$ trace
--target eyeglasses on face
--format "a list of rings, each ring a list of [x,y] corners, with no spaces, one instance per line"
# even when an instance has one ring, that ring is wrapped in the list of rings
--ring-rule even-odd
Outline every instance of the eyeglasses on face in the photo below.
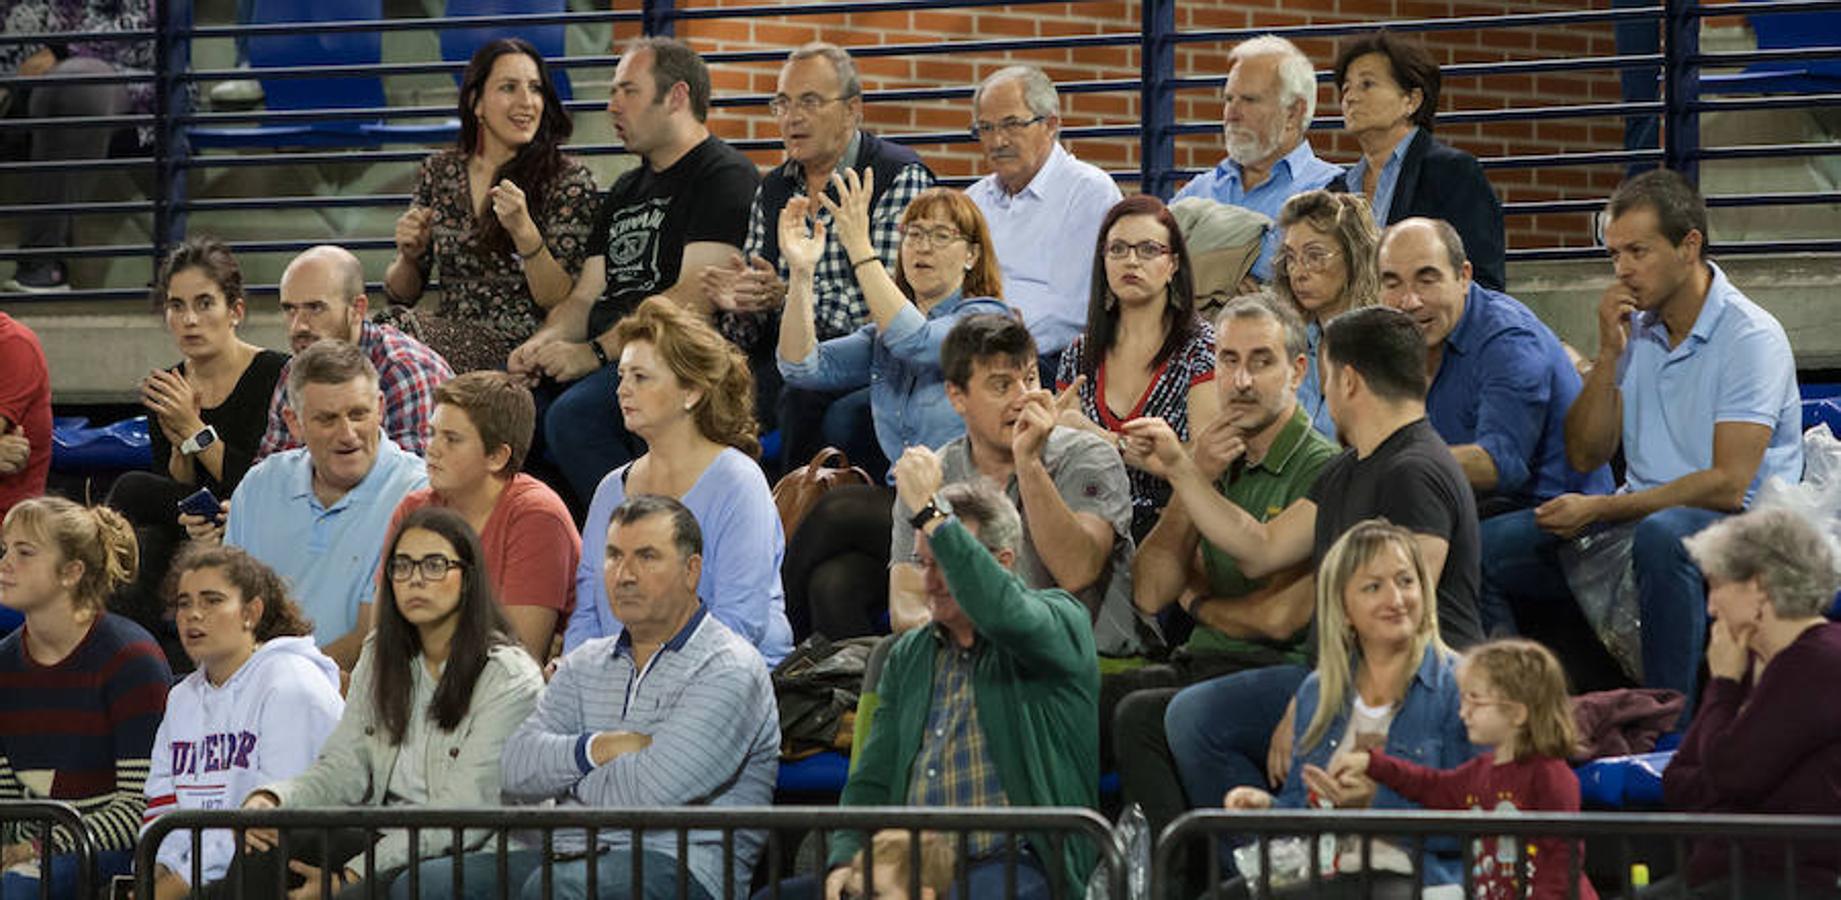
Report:
[[[1027,129],[1046,120],[1048,116],[1038,115],[1027,119],[1008,117],[996,123],[985,121],[974,121],[971,126],[971,134],[976,139],[982,139],[998,134],[1011,139],[1017,138]]]
[[[783,95],[777,95],[768,102],[769,111],[776,117],[784,118],[795,109],[807,115],[814,114],[828,104],[849,99],[845,97],[826,97],[813,93],[807,93],[793,99]]]
[[[915,245],[918,248],[942,248],[958,241],[969,241],[968,237],[956,229],[944,226],[932,227],[917,225],[902,225],[899,230],[903,242]]]
[[[1340,255],[1337,251],[1317,246],[1311,246],[1299,253],[1293,253],[1287,249],[1279,254],[1280,261],[1288,268],[1312,272],[1321,271]]]
[[[1121,260],[1134,252],[1139,260],[1148,262],[1172,252],[1168,245],[1152,240],[1147,240],[1134,243],[1121,240],[1113,240],[1106,244],[1104,251],[1108,259]]]
[[[387,571],[391,581],[404,582],[410,580],[412,574],[418,571],[424,581],[438,581],[444,579],[451,570],[463,569],[465,565],[462,561],[440,554],[430,554],[418,560],[403,554],[396,554],[389,559]]]

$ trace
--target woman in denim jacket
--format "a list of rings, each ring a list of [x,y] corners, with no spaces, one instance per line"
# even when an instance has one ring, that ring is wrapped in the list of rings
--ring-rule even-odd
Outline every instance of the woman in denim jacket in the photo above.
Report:
[[[1380,520],[1368,520],[1347,531],[1329,550],[1317,575],[1318,664],[1297,691],[1293,758],[1278,797],[1256,787],[1236,787],[1224,797],[1228,809],[1332,807],[1343,808],[1413,809],[1417,806],[1362,775],[1335,779],[1328,774],[1330,760],[1339,750],[1384,747],[1388,754],[1436,768],[1453,768],[1475,754],[1458,712],[1460,693],[1455,675],[1457,656],[1438,639],[1435,604],[1426,602],[1434,581],[1411,533]],[[1374,897],[1416,897],[1410,856],[1403,847],[1377,839],[1371,849]],[[1456,841],[1428,841],[1422,876],[1426,885],[1459,883],[1462,875]],[[1340,841],[1335,878],[1326,878],[1324,896],[1358,895],[1363,887],[1358,877],[1341,878],[1362,866],[1359,840]]]

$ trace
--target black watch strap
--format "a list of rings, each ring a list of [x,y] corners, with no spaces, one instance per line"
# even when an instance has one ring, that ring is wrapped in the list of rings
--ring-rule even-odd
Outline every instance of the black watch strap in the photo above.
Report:
[[[927,504],[912,516],[909,521],[914,529],[919,530],[936,518],[945,518],[947,514],[941,510],[934,500],[930,499]]]
[[[596,359],[599,366],[605,367],[611,363],[610,359],[606,351],[597,338],[591,337],[588,342],[592,352]]]

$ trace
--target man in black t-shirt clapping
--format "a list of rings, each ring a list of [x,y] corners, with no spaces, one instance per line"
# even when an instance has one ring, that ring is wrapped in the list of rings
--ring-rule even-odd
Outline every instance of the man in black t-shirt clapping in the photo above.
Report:
[[[737,254],[747,235],[750,203],[759,182],[759,172],[747,157],[710,133],[706,125],[712,87],[706,63],[683,43],[667,38],[642,38],[623,47],[607,107],[618,136],[643,163],[623,174],[605,194],[591,234],[584,269],[568,299],[553,309],[541,331],[511,354],[510,370],[535,382],[546,377],[559,385],[544,416],[543,442],[579,498],[587,501],[602,477],[643,450],[625,430],[613,400],[617,365],[608,336],[614,324],[647,297],[658,294],[707,315],[711,312],[698,286],[700,272]]]

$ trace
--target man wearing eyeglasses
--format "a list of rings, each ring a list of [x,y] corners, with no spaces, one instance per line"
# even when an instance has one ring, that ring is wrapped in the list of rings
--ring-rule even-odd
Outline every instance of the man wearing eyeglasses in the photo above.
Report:
[[[1035,66],[1011,66],[993,73],[978,86],[973,97],[973,136],[979,141],[992,171],[965,191],[987,218],[1003,279],[1005,300],[1020,311],[1042,355],[1041,383],[1052,384],[1061,352],[1086,329],[1086,308],[1092,272],[1090,266],[1066,264],[1090,254],[1107,211],[1122,198],[1113,178],[1097,167],[1077,159],[1059,143],[1058,97],[1052,81]]]
[[[1286,200],[1293,195],[1325,187],[1342,174],[1342,168],[1318,158],[1305,136],[1315,111],[1317,91],[1313,66],[1295,45],[1282,38],[1267,34],[1236,46],[1229,56],[1233,60],[1223,92],[1223,127],[1227,156],[1215,168],[1194,178],[1174,198],[1199,197],[1256,211],[1276,221]],[[1261,282],[1270,282],[1281,236],[1277,228],[1268,231],[1251,274]]]
[[[914,197],[934,184],[934,175],[911,149],[882,140],[862,129],[862,88],[849,53],[834,45],[817,41],[794,50],[780,72],[777,89],[769,107],[779,124],[788,160],[765,176],[753,199],[745,245],[726,265],[705,271],[704,288],[709,301],[724,312],[717,319],[725,335],[748,352],[758,382],[764,387],[780,385],[774,354],[779,313],[785,299],[787,270],[777,242],[780,211],[794,197],[838,196],[830,187],[831,175],[846,167],[860,172],[871,185],[871,237],[875,253],[891,273],[899,268],[900,216]],[[796,390],[781,391],[779,406],[784,458],[804,461],[822,447],[821,434],[831,443],[846,444],[853,435],[873,434],[867,388],[844,395]],[[814,272],[815,337],[819,342],[848,334],[868,320],[868,308],[853,272],[865,259],[851,259],[826,211],[816,213],[829,235]],[[837,410],[826,411],[843,396],[850,399]]]
[[[895,466],[897,496],[917,536],[912,547],[932,623],[894,638],[880,680],[881,702],[839,802],[842,807],[984,808],[1097,805],[1098,660],[1085,606],[1062,589],[1033,587],[1018,571],[1027,527],[1001,487],[982,478],[953,482],[941,456],[924,447],[910,447]],[[1085,840],[1056,841],[1041,833],[1018,834],[1012,873],[1004,835],[971,831],[959,846],[967,884],[959,898],[1043,898],[1078,894],[1094,864],[1093,847]],[[791,879],[755,895],[800,900],[842,900],[852,879],[851,864],[866,836],[846,830],[832,834],[826,876]]]
[[[384,432],[378,374],[363,350],[345,340],[327,339],[313,344],[292,359],[287,378],[286,425],[304,447],[273,454],[250,470],[232,496],[221,541],[243,549],[277,571],[289,583],[301,607],[315,623],[315,643],[344,670],[352,669],[371,624],[376,578],[392,515],[404,496],[429,484],[423,459],[397,446]],[[193,540],[217,541],[217,530],[208,526],[193,532]]]

